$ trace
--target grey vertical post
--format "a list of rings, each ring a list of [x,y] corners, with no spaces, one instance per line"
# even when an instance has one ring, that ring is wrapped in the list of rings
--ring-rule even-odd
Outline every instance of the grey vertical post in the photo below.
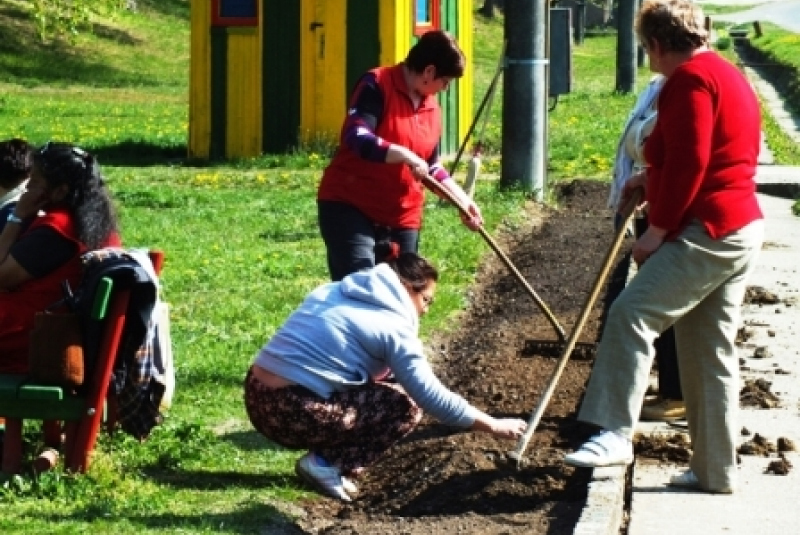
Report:
[[[507,44],[503,86],[502,139],[502,160],[501,183],[506,186],[520,184],[525,191],[533,192],[538,202],[543,199],[546,165],[547,68],[546,45],[548,0],[505,0],[504,28]]]
[[[646,52],[637,39],[634,31],[634,37],[636,44],[636,50],[637,68],[642,68],[645,64],[646,56]],[[641,9],[643,0],[637,0],[636,4],[636,8],[637,12]]]
[[[637,64],[636,50],[637,44],[634,31],[634,22],[637,5],[637,0],[619,0],[617,15],[617,67],[616,90],[625,93],[633,92],[635,87]]]
[[[586,0],[577,0],[574,7],[575,17],[575,29],[574,40],[575,44],[579,45],[583,44],[585,36],[586,16]]]

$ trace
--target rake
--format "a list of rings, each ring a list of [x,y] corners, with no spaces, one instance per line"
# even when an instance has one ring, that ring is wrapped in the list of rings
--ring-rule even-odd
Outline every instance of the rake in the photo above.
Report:
[[[518,468],[522,463],[522,457],[532,436],[557,385],[559,379],[572,353],[577,340],[599,295],[600,291],[621,246],[635,209],[639,205],[644,193],[642,188],[636,188],[622,210],[623,221],[617,230],[613,241],[607,253],[602,266],[567,344],[564,348],[558,363],[536,408],[529,419],[526,431],[521,438],[515,451],[509,453],[510,458],[516,459]]]
[[[565,331],[552,312],[486,230],[481,226],[477,230],[490,247],[498,256],[509,271],[524,288],[554,329],[558,338],[558,341],[546,340],[526,340],[526,351],[545,356],[557,356],[561,354],[567,341]],[[454,195],[431,176],[426,176],[423,180],[428,187],[439,194],[453,204],[463,215],[470,217],[468,210]],[[596,348],[594,344],[586,343],[574,343],[570,350],[588,359],[594,355]]]

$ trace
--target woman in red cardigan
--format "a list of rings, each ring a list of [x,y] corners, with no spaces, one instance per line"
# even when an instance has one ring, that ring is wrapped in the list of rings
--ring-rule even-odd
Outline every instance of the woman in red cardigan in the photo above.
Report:
[[[633,255],[641,269],[611,307],[578,419],[602,427],[601,431],[564,460],[571,465],[589,467],[630,464],[633,460],[632,433],[648,382],[655,337],[674,324],[681,381],[693,451],[689,470],[671,478],[670,485],[728,494],[735,489],[739,365],[734,343],[747,281],[763,241],[763,217],[757,201],[754,178],[760,145],[760,116],[758,100],[740,70],[708,48],[703,12],[689,0],[647,0],[638,14],[636,32],[649,57],[651,69],[667,77],[659,98],[657,123],[645,146],[646,172],[626,184],[626,195],[636,186],[645,186],[650,227],[634,244]]]
[[[115,211],[95,157],[83,150],[70,144],[50,142],[34,153],[31,179],[0,235],[0,373],[26,373],[28,368],[28,344],[35,314],[63,298],[62,282],[67,280],[73,288],[77,286],[81,275],[80,255],[90,250],[120,244]]]
[[[438,149],[442,128],[441,110],[435,94],[447,89],[452,80],[463,76],[466,60],[454,39],[444,31],[434,30],[424,34],[408,53],[404,62],[392,66],[375,68],[361,77],[350,99],[348,113],[341,131],[339,147],[323,175],[317,194],[319,228],[326,246],[328,266],[332,280],[336,281],[353,272],[373,267],[378,262],[403,252],[417,252],[425,193],[421,180],[425,175],[432,175],[467,208],[471,217],[462,217],[464,224],[475,231],[482,222],[480,209],[449,175],[440,162]]]

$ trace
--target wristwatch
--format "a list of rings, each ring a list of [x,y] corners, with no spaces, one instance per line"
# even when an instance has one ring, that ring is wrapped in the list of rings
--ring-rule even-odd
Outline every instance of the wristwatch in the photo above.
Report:
[[[8,214],[7,218],[7,222],[11,223],[22,224],[23,220],[12,212]]]

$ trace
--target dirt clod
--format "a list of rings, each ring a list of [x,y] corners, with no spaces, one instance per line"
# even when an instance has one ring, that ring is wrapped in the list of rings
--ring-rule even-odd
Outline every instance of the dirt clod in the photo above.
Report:
[[[772,357],[772,354],[768,347],[764,346],[760,346],[755,349],[753,354],[753,358],[758,359],[764,359]]]
[[[756,304],[760,305],[767,304],[775,304],[781,302],[777,295],[759,286],[747,286],[746,292],[743,303],[746,304]]]
[[[634,451],[637,456],[644,457],[661,461],[679,464],[688,464],[692,454],[688,435],[681,433],[669,435],[655,435],[646,436],[642,434],[636,434],[634,437]]]
[[[760,378],[755,380],[746,380],[745,385],[740,391],[740,404],[743,406],[753,406],[768,409],[777,407],[780,403],[780,398],[770,391],[772,383]]]
[[[755,334],[755,330],[751,327],[747,326],[742,326],[737,331],[737,335],[735,341],[736,345],[741,345],[748,341]]]
[[[767,474],[771,473],[777,475],[788,475],[793,466],[791,462],[781,453],[778,460],[773,461],[769,463],[765,471]]]
[[[744,443],[737,448],[737,453],[744,455],[767,456],[778,451],[776,446],[766,438],[756,433],[751,440]]]

